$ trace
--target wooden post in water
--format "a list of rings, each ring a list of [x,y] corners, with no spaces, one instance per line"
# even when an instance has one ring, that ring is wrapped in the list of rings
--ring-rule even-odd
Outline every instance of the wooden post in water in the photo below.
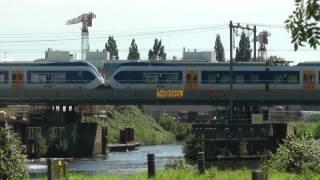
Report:
[[[49,158],[48,160],[47,158],[47,168],[48,168],[47,172],[47,176],[48,180],[53,180],[55,179],[54,170],[54,160]]]
[[[102,136],[101,134],[102,138],[101,136],[102,140],[101,138],[102,142],[102,154],[105,155],[106,153],[107,141],[108,129],[107,128],[109,127],[103,126],[102,127],[102,134],[101,132]]]
[[[154,177],[155,175],[155,155],[153,154],[147,154],[148,171],[148,175],[149,179],[150,177]]]
[[[266,177],[263,171],[261,170],[253,170],[252,173],[252,180],[268,180],[264,178]]]
[[[198,160],[198,169],[201,174],[204,173],[205,169],[205,163],[204,152],[198,152],[197,158]]]

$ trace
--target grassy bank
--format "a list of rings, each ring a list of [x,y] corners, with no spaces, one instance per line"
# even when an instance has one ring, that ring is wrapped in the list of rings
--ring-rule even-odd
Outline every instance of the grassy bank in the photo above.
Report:
[[[146,145],[167,144],[175,142],[175,135],[165,130],[150,116],[145,114],[136,106],[107,106],[108,117],[104,118],[89,118],[85,121],[90,122],[97,122],[104,125],[108,126],[108,139],[110,144],[119,140],[119,130],[126,127],[135,129],[135,139],[142,142]]]
[[[207,179],[214,180],[246,180],[251,179],[251,170],[231,170],[221,171],[214,168],[208,170],[202,175],[199,174],[196,169],[183,169],[173,170],[175,169],[157,171],[155,180],[166,180],[170,179],[171,180],[209,180]],[[71,174],[70,180],[84,180],[88,179],[99,180],[148,180],[147,173],[141,173],[139,174],[133,175],[122,177],[124,176],[88,176],[81,174]],[[320,175],[318,174],[302,173],[304,174],[285,173],[273,170],[269,172],[268,177],[269,175],[269,180],[302,180],[306,179],[311,180],[316,180],[320,179]]]
[[[292,121],[294,122],[290,122],[296,129],[298,137],[304,134],[309,134],[313,136],[313,137],[320,138],[320,121]]]

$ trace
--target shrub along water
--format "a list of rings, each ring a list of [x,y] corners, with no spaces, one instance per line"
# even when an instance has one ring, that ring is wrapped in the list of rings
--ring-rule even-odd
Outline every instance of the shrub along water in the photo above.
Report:
[[[299,173],[308,171],[320,173],[320,140],[315,140],[311,135],[302,135],[298,137],[291,136],[284,140],[283,144],[281,144],[275,153],[271,155],[270,159],[267,162],[270,167],[282,171],[292,172]]]
[[[7,126],[3,127],[5,128],[0,127],[0,179],[26,179],[27,177],[27,164],[26,156],[21,153],[22,150],[21,145],[20,139],[13,131],[11,127]]]
[[[162,114],[160,118],[159,123],[165,130],[172,132],[176,136],[176,140],[181,141],[185,140],[190,132],[191,128],[191,124],[190,123],[178,122],[175,117],[171,116],[167,114]]]

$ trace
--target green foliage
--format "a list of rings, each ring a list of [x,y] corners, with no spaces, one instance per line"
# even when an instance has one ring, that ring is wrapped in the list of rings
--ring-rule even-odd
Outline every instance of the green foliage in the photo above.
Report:
[[[203,151],[203,145],[201,140],[197,139],[194,135],[190,134],[189,134],[185,141],[183,149],[184,155],[186,159],[191,160],[196,160],[198,152]]]
[[[120,129],[126,128],[126,127],[135,129],[134,135],[136,140],[141,142],[147,145],[162,144],[175,143],[175,138],[173,134],[165,130],[150,116],[145,114],[136,106],[108,106],[107,112],[109,113],[109,117],[104,119],[96,118],[87,118],[85,122],[97,122],[103,125],[108,126],[108,139],[109,143],[117,142],[119,139],[119,133]]]
[[[247,145],[248,143],[244,140],[243,139],[240,143],[239,150],[239,154],[242,155],[247,155],[248,153],[248,149]]]
[[[162,41],[157,39],[155,39],[153,47],[153,49],[150,49],[148,55],[148,59],[151,60],[166,60],[166,53],[164,51],[164,46],[162,45]]]
[[[140,53],[138,51],[138,47],[135,41],[135,39],[132,39],[131,46],[129,47],[129,51],[128,58],[126,59],[131,60],[139,60],[140,58]]]
[[[187,136],[191,129],[191,125],[190,123],[186,123],[178,122],[177,121],[174,117],[167,114],[163,114],[160,118],[159,123],[163,129],[164,129],[171,132],[176,135],[176,140],[180,141],[184,140]]]
[[[175,160],[175,161],[169,168],[177,170],[182,170],[180,169],[187,170],[192,170],[194,167],[189,164],[184,160]]]
[[[63,156],[69,153],[67,151],[64,147],[63,143],[60,143],[59,137],[51,134],[50,135],[48,139],[48,143],[47,154],[49,156]]]
[[[219,33],[216,37],[215,45],[214,47],[216,54],[216,60],[219,62],[224,62],[225,60],[225,54],[223,45],[221,41],[221,40]]]
[[[115,58],[117,60],[119,60],[118,51],[116,42],[113,37],[114,36],[109,36],[108,41],[105,45],[105,50],[110,53],[110,60],[113,60]]]
[[[318,126],[319,128],[320,124],[319,122],[311,121],[294,121],[289,123],[291,124],[295,127],[296,131],[296,135],[299,137],[307,134],[312,135],[314,137],[316,137],[316,130]]]
[[[26,156],[21,153],[21,143],[19,137],[13,132],[12,128],[11,128],[7,126],[3,128],[1,126],[0,131],[0,179],[6,179],[5,176],[9,179],[23,179],[27,178],[28,174],[27,173],[27,166]]]
[[[295,0],[295,9],[285,22],[286,26],[286,28],[291,34],[292,41],[290,42],[294,44],[294,49],[297,50],[299,46],[304,46],[305,43],[308,43],[310,47],[316,49],[320,44],[320,28],[318,24],[320,20],[320,1],[318,0],[309,0],[305,1],[301,0]]]
[[[206,170],[204,174],[199,174],[196,167],[189,169],[185,169],[183,168],[179,169],[175,169],[157,170],[155,180],[246,180],[251,179],[251,170],[247,169],[233,170],[219,170],[215,168],[211,168]],[[69,180],[85,180],[89,179],[96,180],[124,180],[122,179],[129,180],[148,180],[147,172],[142,173],[134,174],[135,175],[123,176],[110,175],[106,176],[90,176],[82,174],[76,173],[78,174],[71,174]],[[305,174],[299,174],[280,172],[276,170],[269,170],[268,179],[271,180],[319,180],[320,178],[320,174],[315,173]]]
[[[251,59],[251,54],[250,43],[249,36],[248,36],[243,32],[241,35],[241,40],[240,38],[239,46],[236,50],[236,54],[235,61],[238,62],[249,62]]]
[[[283,144],[281,144],[275,153],[271,155],[270,159],[268,161],[269,166],[280,171],[294,172],[299,173],[306,171],[316,172],[320,172],[320,141],[314,139],[309,135],[304,135],[300,137],[289,137],[285,139]]]
[[[42,156],[46,155],[48,148],[48,146],[47,146],[45,138],[44,139],[41,135],[39,138],[38,136],[36,140],[39,144],[40,148],[40,155]]]

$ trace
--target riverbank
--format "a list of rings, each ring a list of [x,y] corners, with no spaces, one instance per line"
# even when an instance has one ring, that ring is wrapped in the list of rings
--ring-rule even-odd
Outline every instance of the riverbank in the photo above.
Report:
[[[135,132],[134,131],[135,140],[139,141],[146,145],[166,144],[175,143],[175,135],[172,133],[163,129],[152,117],[142,112],[141,109],[136,106],[107,106],[106,112],[107,111],[109,116],[101,118],[95,117],[85,118],[85,122],[96,122],[105,126],[108,126],[108,139],[109,143],[113,143],[119,141],[119,133],[120,129],[127,128],[133,128]]]
[[[199,174],[197,170],[195,168],[191,169],[174,169],[160,170],[156,172],[156,180],[166,180],[170,179],[175,180],[183,179],[192,180],[209,180],[207,179],[216,180],[235,180],[233,179],[240,180],[246,180],[251,179],[251,170],[246,169],[242,170],[226,170],[224,171],[213,168],[208,170],[203,174]],[[120,180],[124,179],[129,180],[148,180],[147,173],[146,172],[124,177],[122,176],[88,176],[81,174],[71,174],[69,180],[84,180],[88,179],[97,180]],[[320,178],[320,174],[301,173],[303,174],[286,173],[272,170],[268,173],[269,180],[283,180],[298,179],[319,180]]]

